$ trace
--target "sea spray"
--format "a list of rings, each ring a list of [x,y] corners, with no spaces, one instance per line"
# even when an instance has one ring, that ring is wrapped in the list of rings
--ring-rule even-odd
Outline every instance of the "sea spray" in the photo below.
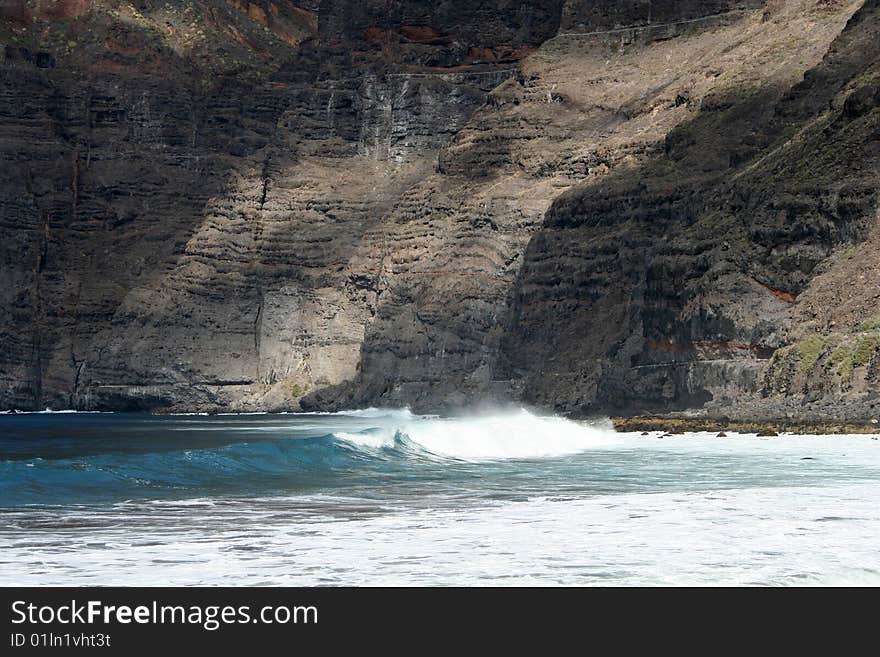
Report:
[[[524,409],[450,418],[412,416],[403,410],[375,418],[383,420],[381,427],[357,433],[339,432],[334,434],[336,438],[359,446],[373,449],[394,447],[404,437],[413,446],[433,455],[468,460],[525,459],[558,457],[613,444],[619,441],[610,426],[581,424],[561,417],[536,415]]]

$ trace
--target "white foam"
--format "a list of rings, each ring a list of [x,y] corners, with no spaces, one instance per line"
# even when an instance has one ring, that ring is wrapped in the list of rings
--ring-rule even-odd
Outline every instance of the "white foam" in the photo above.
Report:
[[[332,500],[310,497],[228,500],[214,508],[197,508],[210,500],[174,501],[64,510],[65,523],[56,526],[59,510],[20,509],[8,514],[8,529],[0,534],[0,550],[8,567],[0,570],[0,586],[169,585],[273,585],[277,586],[352,585],[385,586],[590,585],[661,586],[684,585],[879,585],[880,555],[876,547],[880,518],[876,503],[880,490],[878,483],[854,483],[829,487],[779,487],[733,490],[600,495],[564,500],[538,496],[527,501],[468,507],[388,510],[370,515],[358,512],[334,518],[314,511]],[[363,508],[364,500],[335,498],[335,507]]]
[[[364,447],[374,449],[379,449],[387,447],[392,447],[394,444],[394,433],[387,431],[380,431],[378,432],[352,433],[350,432],[337,432],[332,434],[338,439],[358,447]]]
[[[15,409],[9,409],[0,411],[0,414],[104,414],[110,412],[102,411],[90,411],[70,409],[65,409],[55,410],[48,408],[41,411],[27,411]]]
[[[365,409],[359,409],[349,410],[325,414],[329,415],[344,416],[349,416],[365,418],[389,418],[399,420],[411,420],[418,417],[427,418],[436,416],[417,416],[412,413],[409,408],[395,409],[370,407]]]
[[[392,447],[398,434],[408,438],[411,444],[435,455],[466,460],[495,460],[554,457],[577,453],[593,448],[606,446],[618,442],[612,428],[584,424],[558,417],[534,415],[525,409],[451,418],[442,418],[431,416],[414,416],[406,409],[399,411],[383,411],[384,415],[374,415],[375,409],[369,409],[370,417],[375,417],[380,426],[368,432],[356,433],[334,433],[337,438],[356,445],[371,448]]]

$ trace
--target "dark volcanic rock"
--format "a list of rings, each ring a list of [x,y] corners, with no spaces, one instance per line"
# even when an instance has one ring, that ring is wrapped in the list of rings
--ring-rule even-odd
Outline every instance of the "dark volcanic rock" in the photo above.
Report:
[[[876,138],[878,112],[851,109],[874,94],[860,91],[880,74],[876,2],[865,6],[831,48],[825,60],[789,91],[784,84],[706,95],[694,120],[680,124],[666,136],[664,154],[640,168],[564,194],[548,212],[543,229],[529,244],[516,288],[510,339],[506,347],[512,375],[526,378],[526,399],[574,413],[609,408],[617,412],[666,411],[705,406],[715,414],[738,402],[737,415],[749,416],[756,404],[773,405],[774,393],[794,395],[773,372],[794,337],[806,326],[791,321],[801,310],[800,296],[809,297],[819,266],[837,250],[863,241],[877,221],[878,155],[864,145]],[[876,385],[858,390],[859,399],[877,400]],[[834,294],[829,290],[824,299],[833,317]],[[870,284],[858,292],[875,298],[877,288]],[[810,386],[829,378],[813,371]],[[770,375],[771,385],[763,383],[771,355]],[[742,404],[747,393],[764,396]],[[797,366],[803,370],[808,354],[801,354]],[[873,353],[859,359],[871,363]]]
[[[397,2],[204,0],[199,2],[5,3],[0,31],[0,167],[2,288],[0,299],[0,406],[188,410],[333,408],[369,404],[446,408],[512,398],[583,415],[702,408],[707,414],[869,418],[879,377],[875,343],[878,135],[877,3],[852,1],[598,2]]]

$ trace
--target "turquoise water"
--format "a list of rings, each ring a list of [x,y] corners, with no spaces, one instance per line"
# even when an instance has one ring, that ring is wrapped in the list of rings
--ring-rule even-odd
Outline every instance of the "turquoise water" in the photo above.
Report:
[[[519,410],[459,418],[418,417],[406,411],[366,410],[346,414],[177,416],[54,413],[0,416],[0,584],[528,584],[875,584],[880,582],[880,509],[880,442],[873,436],[716,437],[712,434],[660,435],[616,434],[606,423],[582,424]]]

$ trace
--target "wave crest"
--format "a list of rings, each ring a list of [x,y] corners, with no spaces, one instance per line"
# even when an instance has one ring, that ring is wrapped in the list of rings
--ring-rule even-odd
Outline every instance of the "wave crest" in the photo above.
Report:
[[[496,460],[559,457],[609,445],[616,441],[612,427],[584,424],[558,417],[538,416],[522,409],[518,411],[463,417],[445,418],[407,415],[400,411],[371,416],[384,421],[381,426],[358,432],[337,432],[333,434],[336,439],[359,448],[370,450],[399,448],[403,437],[408,446],[432,455],[465,460]]]
[[[398,480],[450,470],[451,464],[559,457],[609,445],[619,440],[610,427],[592,426],[560,418],[536,416],[524,410],[453,418],[414,415],[408,410],[383,411],[371,409],[358,414],[348,413],[320,420],[313,415],[274,417],[239,421],[214,418],[131,418],[108,416],[99,422],[81,420],[72,436],[70,424],[57,420],[47,421],[65,434],[22,447],[14,435],[22,426],[11,425],[11,438],[0,437],[0,507],[78,500],[82,503],[137,498],[204,496],[220,490],[230,494],[272,493],[368,486],[363,482]],[[25,422],[47,432],[45,423]]]

